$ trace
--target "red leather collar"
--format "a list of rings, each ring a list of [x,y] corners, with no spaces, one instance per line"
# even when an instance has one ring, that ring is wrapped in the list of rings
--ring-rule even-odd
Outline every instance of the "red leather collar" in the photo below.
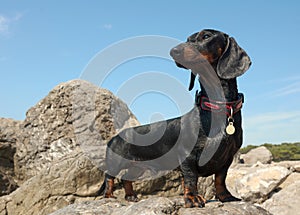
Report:
[[[222,114],[226,114],[229,117],[231,117],[236,113],[241,110],[242,107],[244,102],[244,95],[241,93],[238,94],[238,100],[229,102],[225,101],[216,101],[208,98],[208,97],[201,95],[201,91],[198,95],[198,92],[196,92],[196,105],[199,106],[203,110],[209,111]]]

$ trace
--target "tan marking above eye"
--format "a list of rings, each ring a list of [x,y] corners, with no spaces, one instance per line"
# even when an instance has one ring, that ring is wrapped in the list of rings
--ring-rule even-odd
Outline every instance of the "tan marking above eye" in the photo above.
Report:
[[[204,58],[210,63],[213,63],[214,62],[214,58],[211,54],[205,53],[201,53]]]
[[[202,31],[199,33],[199,36],[203,36],[205,33],[206,32]]]
[[[222,48],[218,48],[218,56],[220,57],[223,53],[223,49]]]

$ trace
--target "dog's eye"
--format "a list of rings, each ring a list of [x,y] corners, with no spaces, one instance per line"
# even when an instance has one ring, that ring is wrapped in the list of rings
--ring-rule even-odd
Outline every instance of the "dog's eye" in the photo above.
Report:
[[[203,35],[202,39],[205,40],[211,37],[210,36],[209,34],[204,34],[206,35]]]

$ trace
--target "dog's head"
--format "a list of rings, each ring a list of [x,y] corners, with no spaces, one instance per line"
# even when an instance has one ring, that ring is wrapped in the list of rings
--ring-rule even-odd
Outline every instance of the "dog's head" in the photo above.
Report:
[[[177,66],[183,68],[187,69],[196,70],[199,65],[205,61],[209,63],[214,69],[219,77],[223,79],[231,79],[239,76],[243,74],[247,71],[251,64],[251,60],[247,54],[237,43],[234,38],[230,37],[226,34],[219,31],[206,29],[201,31],[202,32],[195,33],[188,37],[187,42],[182,43],[175,47],[170,51],[170,55],[172,56],[175,61]],[[191,80],[189,90],[193,88],[196,75],[192,71],[191,76]]]

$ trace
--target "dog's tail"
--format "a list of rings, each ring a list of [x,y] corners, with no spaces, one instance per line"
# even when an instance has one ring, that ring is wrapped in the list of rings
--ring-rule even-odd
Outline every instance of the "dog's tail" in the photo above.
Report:
[[[106,184],[108,176],[106,173],[105,176],[103,183],[98,191],[97,190],[96,196],[104,195],[104,193],[106,189],[106,186],[107,182]]]

